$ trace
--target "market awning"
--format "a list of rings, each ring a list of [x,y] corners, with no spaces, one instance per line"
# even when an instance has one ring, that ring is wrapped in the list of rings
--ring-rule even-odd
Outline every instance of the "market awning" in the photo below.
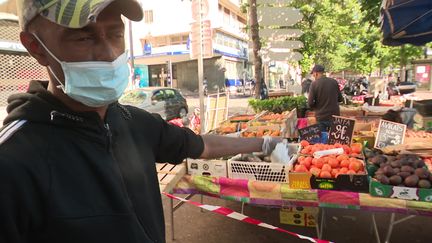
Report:
[[[396,46],[406,44],[423,45],[432,41],[432,0],[384,0],[381,9],[381,28],[384,36],[383,44],[392,46]]]

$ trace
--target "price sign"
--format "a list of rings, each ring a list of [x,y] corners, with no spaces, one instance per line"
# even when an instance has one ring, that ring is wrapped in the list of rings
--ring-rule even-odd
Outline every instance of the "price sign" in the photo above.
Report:
[[[379,149],[388,146],[403,144],[406,130],[406,125],[398,123],[388,121],[384,120],[380,120],[377,137],[376,138],[374,147]]]
[[[321,142],[321,131],[319,126],[317,125],[312,125],[299,130],[300,139],[303,140],[305,140],[312,144],[319,143]]]
[[[328,143],[331,144],[339,143],[341,144],[350,145],[352,140],[354,131],[355,123],[355,119],[352,119],[344,117],[337,116],[333,116],[332,123],[330,129]]]

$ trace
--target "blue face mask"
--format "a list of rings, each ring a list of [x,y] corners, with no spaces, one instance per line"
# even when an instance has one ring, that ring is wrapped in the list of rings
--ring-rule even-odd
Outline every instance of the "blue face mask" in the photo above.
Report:
[[[128,61],[127,51],[112,62],[93,61],[83,62],[67,62],[61,61],[53,54],[48,49],[40,39],[35,34],[35,37],[45,49],[61,66],[64,74],[65,84],[62,84],[60,80],[50,67],[48,67],[49,70],[59,84],[58,88],[61,88],[66,95],[78,102],[90,107],[101,107],[106,106],[118,100],[123,93],[127,86],[130,72],[127,61]]]

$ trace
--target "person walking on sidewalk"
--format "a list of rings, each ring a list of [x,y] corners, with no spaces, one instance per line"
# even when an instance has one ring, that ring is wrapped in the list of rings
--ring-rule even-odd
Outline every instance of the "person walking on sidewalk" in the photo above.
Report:
[[[325,71],[324,66],[320,65],[315,65],[312,70],[311,73],[314,80],[311,85],[309,91],[308,100],[308,104],[311,109],[315,111],[315,115],[318,123],[322,131],[328,131],[331,125],[332,115],[340,116],[340,112],[339,103],[343,101],[343,98],[336,80],[329,78],[324,75]]]

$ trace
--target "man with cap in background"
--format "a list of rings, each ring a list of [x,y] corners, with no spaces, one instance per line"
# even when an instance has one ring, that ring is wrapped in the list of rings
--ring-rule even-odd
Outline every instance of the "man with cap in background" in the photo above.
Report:
[[[315,111],[315,115],[318,123],[322,131],[328,131],[330,127],[333,114],[339,117],[340,113],[339,103],[343,101],[343,98],[336,80],[329,78],[324,75],[325,71],[324,66],[320,65],[315,65],[312,70],[311,73],[314,80],[311,85],[309,91],[308,100],[308,104],[311,109]]]
[[[59,243],[124,243],[165,242],[165,230],[161,198],[155,166],[155,162],[181,163],[185,158],[212,158],[256,151],[271,152],[280,138],[233,138],[206,135],[202,136],[195,135],[191,130],[170,125],[159,116],[133,107],[120,105],[117,101],[127,86],[129,74],[127,51],[125,51],[124,26],[121,15],[135,21],[141,20],[143,16],[142,8],[136,0],[17,0],[18,13],[22,30],[20,37],[22,43],[33,57],[49,71],[49,82],[31,81],[27,93],[12,95],[8,100],[8,115],[0,132],[0,243],[48,242]]]

